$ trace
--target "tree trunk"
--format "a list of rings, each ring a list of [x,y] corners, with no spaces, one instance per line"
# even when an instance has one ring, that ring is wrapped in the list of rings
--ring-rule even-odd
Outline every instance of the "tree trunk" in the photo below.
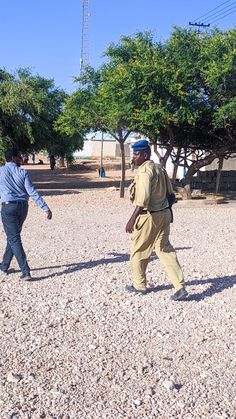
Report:
[[[179,188],[184,190],[183,191],[179,190],[183,197],[183,199],[190,199],[192,198],[191,191],[191,185],[192,179],[195,173],[197,173],[200,169],[201,168],[212,163],[216,156],[215,154],[210,154],[205,157],[199,160],[194,161],[190,166],[186,175],[184,179],[183,180],[183,188]]]
[[[64,156],[61,156],[59,159],[59,163],[60,167],[65,167],[65,160]]]
[[[124,196],[125,178],[125,151],[124,142],[120,141],[121,160],[121,173],[120,190],[120,198],[123,198]]]
[[[217,194],[219,190],[221,175],[223,167],[224,159],[223,155],[222,157],[221,155],[219,158],[217,174],[216,183],[215,193]]]
[[[179,163],[180,156],[181,152],[181,148],[179,147],[177,150],[176,158],[174,163],[173,163],[174,165],[172,177],[172,183],[174,184],[176,180],[177,174]]]
[[[118,141],[120,145],[121,159],[121,171],[120,190],[120,197],[122,198],[124,197],[125,187],[125,148],[124,144],[130,133],[130,131],[125,131],[125,134],[123,129],[119,127],[116,134],[113,132],[108,130],[107,132],[114,137],[116,141]]]
[[[157,147],[157,143],[153,143],[153,150],[155,154],[156,154],[159,159],[160,162],[161,157],[160,153],[158,151]]]
[[[167,126],[167,131],[169,138],[169,144],[167,145],[165,154],[161,160],[163,161],[161,162],[164,168],[166,168],[167,161],[170,156],[174,146],[174,142],[173,129],[172,131],[171,127]]]

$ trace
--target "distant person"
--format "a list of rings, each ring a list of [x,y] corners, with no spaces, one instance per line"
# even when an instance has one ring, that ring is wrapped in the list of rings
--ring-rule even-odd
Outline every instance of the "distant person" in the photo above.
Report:
[[[104,167],[99,167],[98,172],[99,172],[99,176],[103,178],[107,176],[106,175]]]
[[[41,165],[45,164],[44,163],[42,159],[39,159],[39,160],[38,164]]]
[[[28,200],[29,196],[33,199],[38,206],[46,213],[49,220],[52,218],[52,212],[34,187],[27,171],[20,168],[20,159],[18,151],[15,149],[8,149],[5,154],[6,163],[5,166],[0,167],[0,198],[2,205],[1,212],[2,222],[7,238],[7,244],[0,268],[1,271],[7,274],[13,256],[15,256],[22,273],[21,278],[27,280],[31,279],[30,269],[27,261],[25,252],[22,245],[21,238],[21,232],[23,224],[27,216],[28,210]]]
[[[54,155],[50,155],[49,159],[50,163],[50,166],[51,170],[54,170],[55,164],[56,166],[56,161]]]
[[[28,164],[29,158],[28,153],[24,153],[23,156],[23,164]]]
[[[172,192],[172,187],[161,165],[156,165],[150,159],[151,151],[148,141],[144,140],[140,140],[133,145],[133,160],[138,169],[131,188],[132,200],[135,208],[126,226],[126,232],[133,233],[132,237],[131,252],[131,264],[133,275],[133,284],[126,287],[126,291],[135,293],[144,294],[148,293],[146,274],[146,270],[153,250],[155,250],[160,260],[163,264],[170,280],[175,288],[175,292],[170,299],[175,301],[185,299],[188,294],[186,290],[182,270],[177,259],[176,253],[169,240],[171,214],[167,197],[167,192]]]
[[[35,163],[35,153],[32,153],[32,160],[34,166]]]

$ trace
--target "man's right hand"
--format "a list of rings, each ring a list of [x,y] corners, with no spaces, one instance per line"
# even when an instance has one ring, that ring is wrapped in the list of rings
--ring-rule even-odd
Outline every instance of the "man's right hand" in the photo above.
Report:
[[[52,218],[52,213],[50,209],[46,212],[47,214],[47,219],[51,220]]]

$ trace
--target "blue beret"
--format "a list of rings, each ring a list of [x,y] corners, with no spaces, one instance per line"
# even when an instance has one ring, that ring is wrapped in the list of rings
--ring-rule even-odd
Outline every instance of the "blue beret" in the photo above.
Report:
[[[149,142],[146,140],[142,140],[138,141],[132,145],[133,152],[134,151],[139,151],[146,150],[149,146]]]

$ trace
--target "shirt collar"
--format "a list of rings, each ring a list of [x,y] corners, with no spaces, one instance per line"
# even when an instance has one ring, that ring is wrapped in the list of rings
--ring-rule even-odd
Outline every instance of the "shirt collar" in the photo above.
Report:
[[[17,166],[18,165],[14,162],[6,162],[6,165],[13,165]]]
[[[142,168],[148,163],[150,163],[151,160],[147,160],[143,162],[138,168],[138,170]]]

